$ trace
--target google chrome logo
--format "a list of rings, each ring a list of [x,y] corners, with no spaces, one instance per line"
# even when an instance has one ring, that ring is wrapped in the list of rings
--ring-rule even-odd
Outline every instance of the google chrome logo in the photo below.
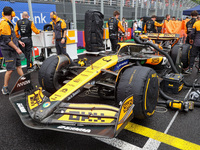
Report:
[[[43,104],[43,108],[46,108],[50,106],[52,104],[50,102],[46,102]]]

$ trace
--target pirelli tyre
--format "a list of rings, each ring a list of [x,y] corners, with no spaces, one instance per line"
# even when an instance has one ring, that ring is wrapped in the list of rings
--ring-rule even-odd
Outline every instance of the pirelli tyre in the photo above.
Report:
[[[70,63],[70,61],[68,57],[64,55],[55,55],[46,59],[43,63],[39,71],[38,76],[39,83],[42,87],[45,90],[51,93],[53,93],[58,90],[62,85],[63,87],[63,81],[65,80],[65,76],[62,74],[62,70],[67,69]]]
[[[156,107],[159,94],[159,84],[158,77],[155,71],[152,69],[148,67],[136,66],[132,66],[134,67],[129,67],[125,69],[118,79],[116,93],[117,102],[123,101],[123,100],[132,95],[133,95],[133,101],[135,105],[133,109],[134,114],[135,118],[142,119],[147,118],[154,114],[155,109]]]
[[[183,65],[183,68],[187,68],[189,65],[190,46],[189,44],[184,44],[183,46],[181,58],[181,61]],[[177,59],[178,51],[181,46],[182,45],[178,44],[174,46],[171,51],[171,57],[175,65]]]

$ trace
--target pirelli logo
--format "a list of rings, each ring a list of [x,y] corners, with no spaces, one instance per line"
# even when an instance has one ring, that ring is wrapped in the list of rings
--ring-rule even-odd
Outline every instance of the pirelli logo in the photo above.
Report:
[[[130,107],[131,107],[133,103],[133,99],[129,99],[131,100],[125,102],[123,105],[123,112],[126,113]]]

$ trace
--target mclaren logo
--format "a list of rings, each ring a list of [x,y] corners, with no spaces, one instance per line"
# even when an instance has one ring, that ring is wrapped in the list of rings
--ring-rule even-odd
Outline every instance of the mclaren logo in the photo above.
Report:
[[[17,84],[17,88],[20,87],[24,86],[31,83],[30,80],[26,80],[26,81],[21,82]]]
[[[63,126],[59,126],[56,128],[61,129],[72,131],[81,132],[89,133],[92,131],[89,129],[79,128],[75,127]]]

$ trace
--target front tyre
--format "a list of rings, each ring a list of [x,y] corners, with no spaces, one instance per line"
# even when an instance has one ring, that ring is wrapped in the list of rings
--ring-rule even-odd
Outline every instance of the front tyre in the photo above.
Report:
[[[62,75],[61,72],[64,68],[65,70],[69,67],[70,61],[68,57],[64,55],[54,55],[54,56],[47,58],[43,63],[38,73],[38,78],[39,82],[43,89],[49,92],[49,93],[53,93],[57,91],[57,90],[63,86],[63,81],[65,80],[65,76]]]
[[[147,118],[154,114],[155,109],[156,107],[159,94],[159,84],[158,77],[156,73],[153,69],[147,67],[137,66],[132,66],[134,67],[129,67],[125,69],[125,70],[120,76],[117,87],[116,91],[117,101],[118,103],[123,100],[132,95],[133,95],[133,102],[135,105],[133,109],[134,114],[135,118],[142,119]]]

